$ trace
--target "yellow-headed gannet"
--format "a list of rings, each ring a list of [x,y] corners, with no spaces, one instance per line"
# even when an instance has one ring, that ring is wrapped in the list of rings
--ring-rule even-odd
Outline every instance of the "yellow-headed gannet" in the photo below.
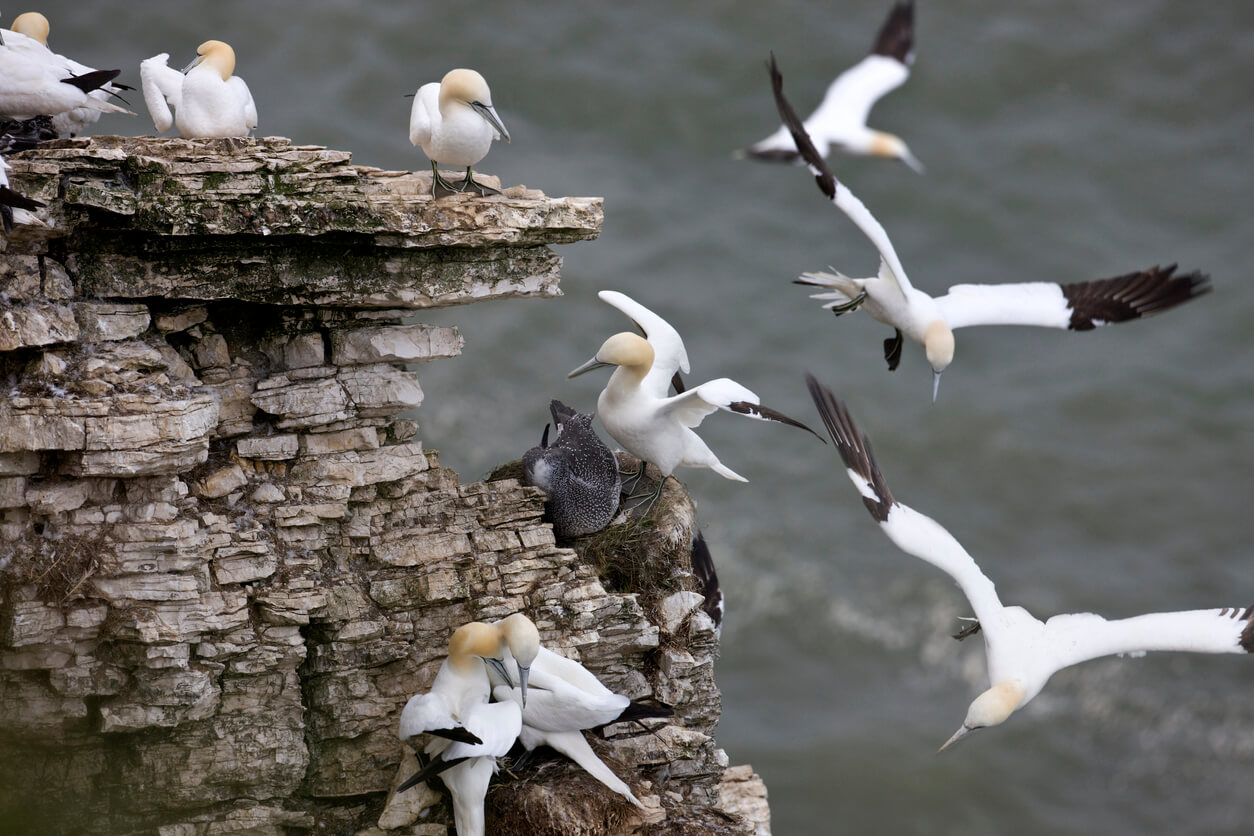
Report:
[[[470,191],[483,195],[500,193],[473,180],[472,167],[485,157],[493,140],[502,139],[510,143],[510,136],[492,105],[489,87],[481,74],[471,69],[454,69],[445,74],[441,82],[424,84],[416,92],[411,110],[409,137],[413,145],[420,146],[431,162],[433,178],[432,195],[438,197]],[[450,184],[439,174],[438,164],[467,168],[465,178],[457,187]]]
[[[246,137],[258,124],[257,110],[249,89],[243,79],[233,74],[236,63],[235,52],[227,43],[210,39],[197,48],[197,57],[180,72],[167,66],[169,53],[162,53],[143,61],[140,66],[141,84],[146,104],[158,133],[165,132],[173,123],[183,138],[212,137]]]
[[[7,174],[9,167],[7,161],[0,157],[0,227],[6,235],[10,232],[14,223],[27,224],[46,225],[29,213],[42,207],[46,204],[22,195],[12,190]]]
[[[552,400],[550,408],[556,430],[556,440],[550,445],[548,441],[549,425],[545,426],[540,445],[527,450],[522,459],[524,483],[541,488],[546,493],[545,517],[553,526],[555,536],[562,538],[579,537],[599,531],[609,524],[618,508],[622,485],[616,457],[592,428],[593,414],[581,414],[557,400]]]
[[[98,71],[72,59],[51,52],[48,48],[50,25],[46,17],[38,12],[26,12],[16,17],[9,28],[20,37],[10,37],[7,43],[15,47],[28,49],[33,53],[43,54],[47,60],[54,59],[72,75],[78,77],[89,76]],[[58,135],[76,135],[98,120],[102,111],[94,107],[84,106],[53,115],[51,125]],[[121,91],[133,89],[125,85],[109,82],[89,92],[87,96],[106,103],[112,95],[120,98]]]
[[[832,147],[846,153],[899,159],[921,174],[924,169],[901,138],[895,135],[867,128],[866,119],[877,100],[907,81],[913,60],[914,14],[913,0],[895,4],[878,33],[870,54],[837,77],[828,88],[821,104],[803,124],[821,156],[826,157]],[[773,134],[736,154],[762,160],[796,162],[802,161],[788,127],[784,124]]]
[[[882,257],[878,277],[855,279],[840,274],[806,273],[797,282],[830,289],[813,297],[832,301],[824,306],[839,315],[864,307],[873,318],[894,328],[895,336],[884,341],[884,352],[891,371],[899,364],[904,335],[923,346],[933,373],[933,401],[937,394],[941,372],[951,363],[954,353],[953,329],[978,325],[1027,325],[1085,331],[1098,326],[1141,318],[1173,307],[1209,291],[1209,278],[1198,271],[1174,276],[1176,266],[1155,267],[1107,279],[1067,284],[1040,282],[987,285],[962,284],[951,287],[946,295],[934,298],[912,286],[885,231],[861,201],[837,180],[816,150],[782,91],[782,80],[772,54],[770,71],[777,108],[823,193],[858,226]]]
[[[509,649],[502,666],[490,665],[489,673],[493,686],[493,695],[499,701],[513,701],[522,707],[522,730],[518,739],[528,751],[545,744],[567,756],[600,782],[642,810],[647,809],[624,782],[617,777],[592,750],[581,731],[612,723],[674,716],[669,706],[637,703],[608,689],[589,671],[580,664],[541,646],[537,627],[524,614],[517,613],[497,623]],[[521,687],[511,687],[514,680],[528,683],[525,704]]]
[[[440,776],[452,796],[456,829],[461,836],[484,836],[483,802],[490,780],[496,769],[496,758],[508,752],[521,730],[521,709],[515,702],[489,703],[490,687],[485,660],[501,665],[505,646],[503,635],[496,626],[471,621],[456,630],[450,640],[448,654],[428,693],[412,696],[403,710],[399,726],[399,736],[402,742],[424,732],[434,736],[424,749],[432,759],[424,768],[401,784],[395,792],[401,792],[436,775]]]
[[[706,467],[731,480],[749,481],[722,464],[693,430],[707,415],[721,409],[758,419],[788,424],[814,433],[809,427],[761,404],[757,395],[732,379],[718,378],[670,397],[665,389],[677,368],[687,368],[687,358],[677,331],[657,315],[633,302],[638,311],[628,314],[647,331],[648,339],[624,331],[608,338],[592,358],[566,375],[570,379],[599,367],[617,366],[598,398],[598,416],[609,433],[626,451],[642,460],[641,473],[645,462],[652,462],[663,473],[656,495],[677,466]],[[621,309],[630,300],[620,293],[608,297],[603,293],[601,298]]]
[[[888,537],[905,552],[930,563],[949,574],[967,596],[984,637],[990,687],[972,702],[962,727],[941,747],[942,751],[972,731],[999,724],[1037,695],[1056,671],[1081,662],[1113,654],[1141,654],[1148,651],[1186,651],[1210,653],[1254,653],[1254,606],[1150,614],[1112,621],[1092,613],[1062,614],[1041,622],[1021,607],[1002,605],[992,584],[961,545],[939,523],[894,500],[873,457],[868,439],[859,431],[845,406],[811,376],[807,375],[810,392],[863,503]]]

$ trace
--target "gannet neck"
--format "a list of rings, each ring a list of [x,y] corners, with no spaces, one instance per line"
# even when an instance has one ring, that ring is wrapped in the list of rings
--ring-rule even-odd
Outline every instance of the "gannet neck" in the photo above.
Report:
[[[484,659],[501,658],[504,643],[500,632],[495,626],[480,622],[470,622],[458,628],[450,639],[448,657],[449,665],[463,673],[478,668]]]
[[[18,15],[9,28],[13,31],[27,36],[46,46],[50,27],[47,18],[39,12],[28,12]]]
[[[216,40],[211,40],[203,43],[198,47],[197,52],[200,57],[193,62],[193,66],[208,65],[218,71],[223,81],[229,80],[234,71],[236,60],[233,48],[224,42]]]

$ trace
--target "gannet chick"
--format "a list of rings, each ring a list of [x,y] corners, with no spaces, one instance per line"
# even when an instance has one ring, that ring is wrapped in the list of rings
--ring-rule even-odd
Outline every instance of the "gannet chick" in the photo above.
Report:
[[[472,191],[480,195],[499,194],[496,190],[478,183],[473,178],[472,169],[487,153],[494,138],[510,142],[510,136],[492,105],[490,90],[482,75],[471,69],[454,69],[445,74],[441,82],[424,84],[416,92],[411,111],[409,137],[413,145],[420,146],[431,162],[433,178],[432,195],[437,198],[461,192]],[[438,164],[467,168],[465,178],[458,186],[451,186],[439,173]]]
[[[457,629],[450,640],[448,654],[428,693],[411,697],[403,710],[399,726],[399,737],[404,742],[423,731],[434,736],[424,749],[431,759],[427,766],[401,784],[395,792],[400,792],[439,774],[452,796],[457,833],[463,836],[481,836],[485,832],[483,802],[489,782],[496,769],[496,758],[508,752],[521,731],[521,709],[515,702],[488,703],[490,687],[485,660],[501,665],[505,651],[504,637],[497,627],[479,622],[472,622]]]
[[[1142,654],[1148,651],[1188,651],[1208,653],[1254,653],[1254,606],[1158,613],[1111,621],[1092,613],[1062,614],[1041,622],[1020,606],[1003,606],[992,583],[963,548],[939,523],[894,500],[872,454],[869,440],[858,429],[846,407],[810,375],[806,375],[810,392],[864,505],[882,530],[900,549],[945,571],[956,581],[971,605],[984,638],[990,687],[971,703],[962,726],[941,748],[941,752],[975,730],[1000,724],[1036,696],[1056,671],[1092,659],[1115,654]]]
[[[227,43],[210,39],[197,48],[197,57],[180,72],[167,66],[169,53],[161,53],[140,63],[141,84],[148,109],[158,133],[162,133],[174,125],[182,138],[245,137],[258,125],[257,109],[248,87],[242,78],[233,75],[236,64],[235,52]]]
[[[517,613],[497,623],[508,646],[503,669],[492,666],[488,669],[497,701],[513,701],[522,707],[522,728],[518,739],[528,751],[546,745],[566,755],[596,779],[640,809],[646,809],[626,784],[614,774],[592,750],[581,731],[612,723],[674,716],[674,711],[669,706],[638,703],[610,691],[584,666],[542,647],[536,625],[523,614]],[[529,681],[527,700],[523,705],[521,689],[510,685],[510,676]]]
[[[776,421],[813,432],[806,426],[760,404],[758,396],[740,384],[726,378],[719,378],[670,397],[660,396],[644,384],[654,364],[655,352],[649,341],[635,334],[624,332],[608,338],[594,357],[569,373],[567,377],[572,378],[597,368],[617,366],[598,398],[598,416],[610,435],[628,452],[646,462],[652,462],[663,474],[653,498],[659,495],[666,478],[679,466],[709,468],[725,478],[738,481],[749,481],[723,465],[693,430],[709,414],[722,409],[762,420]]]
[[[38,12],[27,12],[17,16],[11,25],[11,30],[35,43],[73,75],[81,77],[96,73],[95,69],[61,55],[53,53],[48,49],[50,25],[46,17]],[[51,125],[58,135],[75,136],[99,120],[102,111],[92,107],[81,107],[52,116]],[[113,96],[124,102],[120,96],[121,92],[132,88],[122,84],[108,82],[89,92],[88,96],[105,103]],[[9,38],[13,42],[21,39]]]
[[[35,210],[44,207],[43,203],[24,196],[12,190],[8,176],[9,164],[0,156],[0,226],[6,235],[10,232],[14,223],[47,226],[29,213]]]
[[[540,446],[531,448],[523,457],[524,482],[542,489],[546,492],[545,516],[553,524],[555,536],[562,538],[578,537],[600,531],[612,520],[618,507],[622,485],[616,457],[599,437],[591,426],[593,415],[580,413],[553,399],[550,408],[557,434],[553,445],[548,444],[548,424],[543,433]]]
[[[832,147],[847,154],[874,156],[900,160],[920,174],[924,169],[899,136],[868,128],[866,121],[871,109],[880,98],[903,84],[907,80],[913,60],[914,9],[912,0],[894,5],[878,33],[870,54],[838,76],[828,88],[820,105],[803,123],[820,156],[826,157]],[[801,162],[800,156],[786,124],[770,136],[735,155],[767,161]]]
[[[895,370],[900,360],[904,336],[922,345],[933,374],[932,399],[936,399],[941,374],[953,360],[955,345],[953,329],[978,325],[1028,325],[1084,331],[1102,325],[1136,319],[1166,310],[1210,291],[1209,277],[1197,272],[1174,276],[1176,266],[1155,267],[1108,279],[1068,284],[1041,282],[994,285],[957,284],[944,296],[934,298],[912,286],[883,227],[856,196],[835,178],[816,150],[782,91],[782,80],[772,55],[770,69],[776,104],[783,120],[792,131],[797,148],[815,176],[821,191],[861,229],[882,256],[878,277],[854,279],[839,274],[805,273],[797,283],[825,287],[831,292],[816,294],[814,298],[833,301],[824,306],[839,315],[864,307],[873,318],[894,328],[894,337],[884,340],[884,354],[890,370]]]

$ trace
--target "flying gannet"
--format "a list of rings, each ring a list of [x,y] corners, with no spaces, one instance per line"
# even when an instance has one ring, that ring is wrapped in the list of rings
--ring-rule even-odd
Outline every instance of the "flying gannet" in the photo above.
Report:
[[[525,483],[540,488],[546,492],[545,516],[553,525],[555,536],[562,538],[579,537],[599,531],[609,524],[618,508],[622,485],[617,459],[592,428],[593,415],[579,413],[557,400],[552,400],[550,408],[557,435],[552,445],[548,443],[549,424],[545,426],[540,445],[527,450],[522,460]]]
[[[497,627],[479,622],[470,622],[455,631],[449,642],[448,655],[428,692],[410,698],[403,710],[399,725],[399,738],[404,741],[424,732],[433,736],[424,751],[432,758],[426,766],[399,786],[397,794],[438,774],[452,795],[456,829],[459,836],[483,836],[485,831],[483,802],[491,777],[496,771],[496,758],[508,752],[521,730],[521,710],[514,701],[489,703],[490,685],[485,661],[501,664],[505,646],[503,635]]]
[[[491,103],[491,91],[482,75],[471,69],[455,69],[448,72],[439,83],[427,83],[417,89],[411,111],[409,137],[413,145],[420,146],[431,162],[433,178],[432,195],[438,197],[470,191],[483,195],[498,194],[496,190],[478,183],[473,178],[472,167],[485,157],[493,140],[500,139],[510,143],[510,136]],[[457,186],[450,185],[439,173],[438,164],[466,168],[465,179]]]
[[[903,84],[907,80],[913,60],[914,16],[913,0],[894,4],[878,33],[870,54],[837,77],[828,88],[821,104],[805,121],[804,126],[821,156],[826,157],[832,147],[846,153],[899,159],[917,172],[922,173],[923,168],[902,139],[895,135],[867,128],[866,121],[870,110],[880,98]],[[739,152],[735,156],[771,161],[801,162],[800,156],[788,127],[784,125],[770,136]]]
[[[508,649],[503,666],[490,665],[489,672],[496,700],[517,702],[522,709],[522,729],[518,739],[528,751],[546,745],[565,755],[606,786],[642,810],[647,810],[623,781],[616,776],[592,750],[582,732],[612,723],[671,717],[675,713],[669,706],[635,702],[606,688],[594,675],[580,664],[542,647],[536,625],[524,614],[518,613],[496,623],[506,640]],[[529,681],[527,699],[523,705],[521,688],[511,686],[511,678]]]
[[[806,273],[797,282],[830,290],[812,297],[831,301],[824,306],[839,315],[864,307],[873,318],[894,328],[894,336],[884,341],[884,354],[891,371],[899,364],[904,336],[922,345],[933,372],[933,401],[937,394],[940,376],[954,358],[954,329],[978,325],[1027,325],[1085,331],[1103,325],[1136,319],[1166,310],[1210,291],[1209,277],[1199,272],[1175,275],[1176,265],[1155,267],[1107,279],[1067,284],[1039,282],[992,285],[961,284],[951,287],[946,295],[934,298],[912,286],[885,231],[861,201],[836,179],[810,140],[782,90],[782,79],[772,54],[770,71],[777,108],[823,193],[858,226],[882,257],[878,277],[855,279],[840,274]]]
[[[875,462],[868,439],[858,429],[845,406],[809,374],[807,384],[828,431],[865,506],[889,538],[902,550],[949,573],[967,597],[984,638],[990,687],[971,703],[962,726],[941,748],[941,752],[974,730],[1003,723],[1012,713],[1037,695],[1056,671],[1085,661],[1113,654],[1140,654],[1150,651],[1186,651],[1210,653],[1254,653],[1254,606],[1158,613],[1110,621],[1093,613],[1061,614],[1042,622],[1019,606],[1003,606],[992,583],[953,536],[932,519],[895,500]]]
[[[174,125],[182,138],[245,137],[258,125],[257,109],[246,82],[234,74],[236,59],[234,49],[222,41],[210,40],[198,46],[197,55],[181,72],[168,66],[169,53],[162,53],[143,61],[140,66],[141,84],[146,104],[158,134]]]

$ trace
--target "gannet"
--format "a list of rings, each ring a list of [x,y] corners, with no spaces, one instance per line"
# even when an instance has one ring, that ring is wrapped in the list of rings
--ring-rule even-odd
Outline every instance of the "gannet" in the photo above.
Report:
[[[18,37],[9,37],[9,44],[16,48],[43,55],[46,60],[55,60],[73,76],[88,76],[98,70],[66,57],[52,52],[48,47],[50,25],[46,17],[38,12],[26,12],[15,18],[10,28]],[[51,125],[58,135],[76,135],[99,120],[102,111],[93,107],[81,107],[53,115]],[[120,98],[121,91],[131,89],[125,85],[109,82],[89,92],[87,96],[106,103],[112,95]]]
[[[143,61],[140,66],[141,84],[146,104],[158,133],[165,132],[173,123],[183,138],[210,137],[246,137],[258,124],[257,110],[248,87],[242,78],[233,75],[236,63],[234,50],[223,41],[209,40],[198,46],[197,57],[180,72],[167,66],[169,53],[162,53]]]
[[[814,433],[809,427],[761,404],[757,395],[732,379],[718,378],[670,397],[664,393],[676,366],[687,368],[687,357],[677,333],[664,320],[639,306],[653,318],[644,328],[651,328],[649,340],[625,331],[609,337],[592,358],[566,375],[569,379],[600,367],[617,366],[598,398],[598,416],[610,435],[628,452],[642,460],[641,473],[645,462],[652,462],[663,473],[654,498],[677,466],[706,467],[726,478],[738,481],[749,481],[722,464],[693,430],[706,416],[721,408],[756,419],[780,422]],[[665,325],[666,339],[661,341],[663,355],[656,374],[651,377],[658,354],[652,341],[662,332],[659,327]],[[617,298],[618,306],[627,298],[619,294]]]
[[[914,12],[912,0],[895,4],[878,33],[870,54],[837,77],[828,88],[821,104],[805,121],[804,126],[821,156],[826,157],[832,147],[846,153],[899,159],[917,172],[922,173],[923,168],[902,139],[895,135],[867,128],[866,122],[869,112],[878,99],[900,86],[907,80],[913,60]],[[788,127],[784,124],[772,135],[735,155],[771,161],[799,162],[800,157]]]
[[[884,341],[884,352],[891,371],[898,366],[904,336],[922,345],[933,372],[933,401],[937,395],[940,376],[954,358],[954,329],[978,325],[1027,325],[1084,331],[1106,324],[1136,319],[1166,310],[1210,291],[1209,277],[1197,271],[1174,276],[1176,265],[1155,267],[1107,279],[1067,284],[1039,282],[986,285],[964,284],[952,286],[946,295],[934,298],[912,286],[883,227],[858,198],[836,179],[816,150],[782,91],[782,80],[772,54],[770,71],[777,108],[823,193],[856,224],[882,256],[878,277],[855,279],[839,274],[806,273],[796,282],[830,289],[812,298],[833,300],[824,306],[839,315],[864,307],[873,318],[894,328],[895,336]]]
[[[9,165],[4,158],[0,156],[0,226],[6,235],[10,232],[14,223],[47,226],[29,213],[36,209],[42,208],[45,204],[20,194],[12,190],[8,176]]]
[[[1002,605],[992,584],[961,545],[939,523],[894,500],[874,459],[867,436],[861,434],[845,406],[811,376],[807,375],[810,392],[863,503],[888,537],[904,552],[925,560],[952,576],[969,600],[984,638],[990,687],[971,703],[962,726],[941,748],[941,752],[972,731],[999,724],[1037,695],[1055,671],[1101,656],[1175,650],[1211,653],[1254,653],[1254,606],[1158,613],[1111,621],[1093,613],[1061,614],[1042,622],[1020,607]]]
[[[503,635],[497,627],[480,622],[470,622],[456,630],[450,640],[448,654],[428,693],[412,696],[403,710],[399,725],[399,737],[404,742],[423,731],[434,736],[424,749],[431,759],[425,767],[397,787],[397,793],[439,774],[452,796],[456,829],[461,836],[482,836],[485,831],[483,801],[490,780],[496,769],[496,758],[507,753],[521,730],[521,710],[515,702],[488,703],[490,688],[485,659],[500,665],[505,648]]]
[[[596,779],[640,809],[646,809],[623,781],[616,776],[592,750],[581,731],[612,723],[674,716],[669,706],[638,703],[609,690],[589,671],[580,664],[542,647],[536,625],[523,614],[517,613],[496,623],[506,641],[508,649],[502,668],[491,664],[489,671],[495,700],[517,702],[522,708],[522,729],[518,739],[528,751],[546,745],[566,755]],[[521,681],[529,677],[528,694],[524,705],[521,688],[510,685],[511,674]]]
[[[106,85],[119,74],[121,70],[97,70],[78,74],[59,56],[37,41],[19,33],[9,31],[0,50],[0,118],[24,120],[40,116],[54,117],[83,107],[98,112],[134,113],[126,109],[90,94]]]
[[[592,428],[593,414],[580,414],[556,399],[549,404],[557,434],[553,444],[548,443],[549,424],[545,426],[540,445],[529,449],[523,456],[524,483],[543,489],[546,493],[545,516],[553,525],[555,536],[563,538],[577,537],[600,531],[612,520],[618,508],[622,484],[617,459]]]
[[[416,92],[411,111],[409,137],[413,145],[420,146],[431,162],[433,178],[432,195],[438,197],[468,191],[483,195],[500,193],[473,180],[472,169],[487,153],[494,138],[510,142],[510,136],[492,105],[490,89],[482,75],[471,69],[454,69],[445,74],[441,82],[423,84]],[[450,184],[439,174],[438,164],[467,168],[465,178],[457,187]]]

